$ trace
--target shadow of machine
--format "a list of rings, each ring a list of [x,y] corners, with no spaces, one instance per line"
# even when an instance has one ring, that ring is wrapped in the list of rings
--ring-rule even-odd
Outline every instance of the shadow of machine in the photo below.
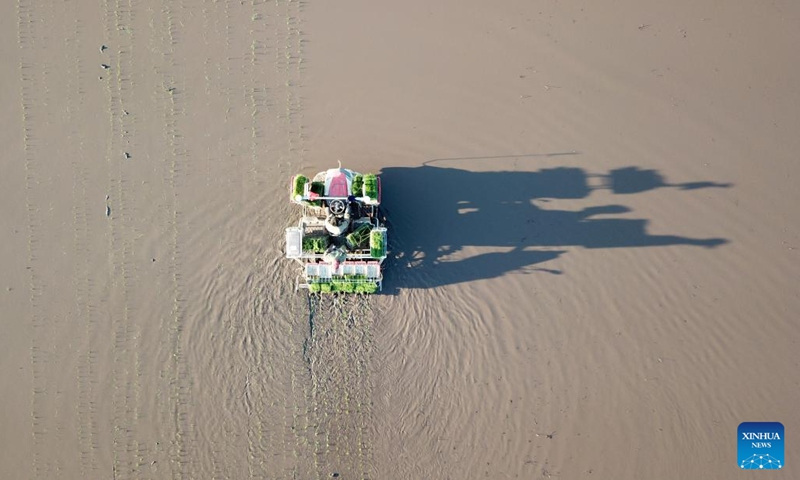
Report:
[[[531,172],[509,171],[480,172],[424,165],[417,167],[388,167],[380,173],[385,189],[384,203],[391,226],[390,249],[392,253],[387,266],[387,284],[390,292],[399,288],[425,288],[497,277],[512,271],[561,273],[557,270],[533,267],[563,255],[567,247],[602,248],[626,248],[674,245],[691,245],[712,248],[725,243],[721,238],[694,238],[671,235],[651,235],[647,233],[648,220],[607,217],[629,212],[629,208],[622,205],[596,205],[576,211],[545,208],[550,201],[587,198],[595,188],[609,189],[616,194],[632,194],[665,187],[688,189],[731,186],[709,182],[669,185],[657,171],[629,167],[613,170],[608,175],[590,175],[583,169],[571,167],[549,168]],[[455,260],[452,256],[468,246],[491,247],[500,250]],[[600,177],[601,186],[591,187],[588,179]]]

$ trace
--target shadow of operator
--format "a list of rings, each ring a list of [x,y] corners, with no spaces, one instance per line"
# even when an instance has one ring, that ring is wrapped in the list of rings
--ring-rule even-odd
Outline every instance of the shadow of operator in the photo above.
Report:
[[[594,206],[578,211],[541,208],[535,204],[560,199],[580,199],[588,197],[594,188],[607,188],[617,194],[631,194],[664,187],[678,188],[684,190],[715,187],[724,188],[731,185],[708,182],[668,184],[658,172],[631,167],[613,170],[607,175],[600,175],[602,187],[589,186],[590,175],[582,169],[570,167],[550,168],[532,172],[506,171],[479,172],[424,165],[417,167],[388,167],[380,172],[384,190],[382,203],[389,219],[391,256],[388,262],[386,287],[390,294],[398,288],[425,288],[497,277],[512,271],[527,273],[542,271],[558,275],[561,271],[534,267],[566,253],[565,247],[578,246],[589,248],[625,248],[676,245],[691,245],[712,248],[726,243],[725,239],[715,238],[701,239],[670,235],[649,235],[646,230],[648,220],[605,217],[631,211],[623,205]],[[507,251],[485,253],[458,260],[450,260],[449,256],[462,250],[465,246],[498,247]]]

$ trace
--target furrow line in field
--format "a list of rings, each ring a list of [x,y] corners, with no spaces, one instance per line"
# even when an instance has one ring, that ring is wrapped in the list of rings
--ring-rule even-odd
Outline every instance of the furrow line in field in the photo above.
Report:
[[[295,461],[292,478],[314,478],[319,471],[317,452],[319,448],[316,435],[316,429],[319,422],[318,413],[314,408],[313,397],[313,387],[310,364],[310,340],[314,331],[318,305],[314,297],[306,296],[301,315],[297,315],[301,322],[297,333],[290,338],[297,338],[302,340],[303,370],[292,369],[293,399],[294,397],[296,423],[300,423],[295,432],[296,437],[295,446]],[[295,297],[302,298],[299,294]],[[297,325],[296,321],[292,326]],[[314,460],[309,462],[309,458]]]
[[[110,135],[106,153],[109,164],[109,189],[107,214],[110,218],[110,250],[113,284],[112,295],[119,300],[123,309],[111,312],[114,339],[112,377],[113,447],[113,470],[116,478],[132,478],[140,476],[135,455],[136,433],[136,422],[135,418],[137,391],[135,364],[137,331],[131,307],[134,284],[131,250],[127,232],[132,216],[128,203],[130,187],[123,161],[128,157],[124,152],[123,140],[125,136],[123,121],[123,103],[126,95],[124,77],[130,70],[130,51],[133,43],[131,26],[128,16],[131,7],[118,1],[113,3],[105,1],[105,29],[115,47],[108,51],[103,75],[107,92]]]
[[[118,260],[122,291],[122,325],[127,336],[124,340],[126,349],[119,358],[125,363],[124,389],[117,390],[126,428],[126,436],[124,445],[126,458],[126,469],[139,478],[152,473],[150,468],[142,470],[151,454],[152,446],[141,440],[135,428],[149,412],[145,412],[142,392],[143,364],[140,357],[142,336],[138,324],[136,310],[134,306],[139,275],[136,246],[137,232],[135,225],[138,218],[135,199],[131,190],[136,188],[129,178],[130,162],[138,161],[135,149],[135,122],[138,112],[132,112],[128,104],[135,94],[133,55],[136,43],[135,20],[135,9],[129,0],[116,0],[110,20],[113,24],[114,39],[113,75],[109,80],[117,103],[110,109],[113,124],[111,142],[112,154],[110,158],[116,178],[115,203],[119,211],[115,224],[114,237],[117,247],[113,250]]]
[[[220,44],[222,37],[219,32],[221,18],[225,17],[222,11],[223,7],[219,1],[213,0],[204,0],[202,8],[202,37],[204,45],[203,52],[207,52],[203,65],[204,89],[203,94],[210,113],[215,114],[219,113],[211,108],[220,97],[221,76],[219,58],[212,53],[215,46]],[[207,435],[209,445],[206,449],[210,466],[209,477],[215,479],[230,478],[227,454],[230,444],[227,430],[232,426],[227,416],[221,422],[219,435]],[[209,186],[216,180],[214,170],[219,161],[216,157],[214,146],[209,146],[207,151],[202,153],[204,158],[202,168],[205,179],[205,186]],[[211,291],[207,294],[209,298],[213,297],[217,279],[221,276],[219,271],[215,271],[212,275]],[[231,410],[226,401],[222,403],[226,405],[226,410]],[[213,135],[210,131],[207,135]]]
[[[250,398],[248,425],[248,443],[249,451],[248,455],[250,478],[268,478],[267,465],[265,461],[268,455],[268,449],[273,445],[269,440],[269,433],[266,423],[266,419],[264,411],[266,407],[265,403],[266,397],[264,389],[266,378],[263,360],[251,357],[248,362],[250,371],[247,379],[248,390],[252,390]],[[258,349],[258,358],[266,353]]]
[[[48,353],[41,344],[47,324],[39,307],[39,303],[44,285],[37,273],[38,235],[42,223],[39,213],[39,208],[34,202],[36,195],[35,191],[40,179],[36,154],[36,148],[40,140],[36,135],[35,123],[38,119],[38,95],[40,91],[40,65],[34,60],[36,56],[35,49],[38,41],[36,27],[38,20],[34,2],[25,0],[17,0],[18,28],[18,44],[20,51],[19,73],[21,82],[20,100],[22,105],[22,126],[25,179],[25,204],[28,240],[27,244],[29,300],[31,312],[31,321],[33,329],[30,355],[32,378],[32,386],[30,398],[31,432],[33,438],[32,473],[35,478],[44,478],[53,477],[54,467],[49,457],[45,454],[43,445],[50,429],[49,420],[42,408],[48,394],[45,376],[48,364]]]
[[[345,309],[334,328],[339,330],[337,337],[344,339],[340,347],[352,349],[354,357],[346,358],[345,363],[339,371],[341,380],[337,386],[342,387],[337,397],[341,400],[336,402],[333,410],[337,428],[336,454],[334,458],[341,458],[343,462],[348,464],[356,460],[350,457],[353,452],[357,452],[357,430],[361,423],[359,410],[353,408],[353,404],[362,392],[360,387],[352,388],[353,385],[360,385],[364,378],[359,375],[358,368],[361,363],[359,355],[361,351],[361,339],[354,336],[352,331],[357,327],[353,312]],[[358,467],[354,464],[353,469],[358,473]]]
[[[264,325],[269,326],[263,330],[263,338],[269,338],[273,349],[271,360],[267,366],[271,375],[268,380],[274,393],[270,396],[275,399],[269,410],[271,421],[273,443],[270,447],[270,455],[276,462],[280,461],[280,478],[296,478],[289,475],[299,460],[296,456],[298,448],[293,446],[297,440],[296,431],[301,428],[302,422],[295,414],[295,409],[302,410],[302,404],[296,402],[297,396],[293,393],[297,383],[298,368],[304,369],[302,357],[302,344],[299,340],[305,336],[302,332],[296,331],[298,323],[302,326],[307,324],[307,309],[301,299],[282,288],[275,288],[274,283],[267,278],[263,282],[259,297],[264,299],[261,308],[261,317]],[[287,305],[280,301],[288,297],[294,300]],[[306,317],[298,320],[297,311],[302,311]],[[263,265],[261,269],[267,272],[267,266]],[[274,394],[279,392],[278,399]],[[283,434],[278,433],[283,428]]]
[[[289,36],[289,48],[288,66],[297,81],[296,87],[300,87],[306,60],[304,48],[306,40],[305,35],[302,29],[303,27],[302,6],[299,2],[289,1],[290,14],[287,32]]]
[[[373,328],[375,320],[383,317],[375,311],[372,299],[363,298],[366,314],[366,321],[370,322],[370,327],[362,339],[356,339],[356,341],[363,340],[362,348],[364,349],[363,361],[358,362],[356,373],[362,380],[363,390],[359,390],[356,402],[356,408],[363,413],[364,421],[356,427],[356,441],[358,449],[358,467],[363,479],[372,477],[374,464],[372,452],[373,441],[371,437],[371,429],[373,422],[372,402],[374,387],[371,372],[375,369],[372,360],[374,354]]]
[[[264,474],[263,453],[261,446],[261,435],[263,431],[263,419],[261,415],[261,399],[259,384],[263,384],[262,373],[262,356],[264,352],[260,351],[261,339],[256,325],[258,321],[256,312],[250,311],[248,302],[253,296],[252,276],[248,276],[245,285],[245,300],[240,306],[237,317],[241,319],[244,331],[243,355],[246,369],[245,380],[245,402],[246,416],[247,464],[249,479],[263,478]],[[241,91],[244,107],[248,106],[248,91],[252,77],[249,63],[229,54],[228,64],[232,58],[238,60],[241,77],[245,82]],[[227,16],[226,32],[230,38],[234,33],[235,20]],[[255,147],[251,137],[249,144],[249,156],[254,155]],[[239,167],[239,155],[236,153],[236,163],[235,172],[242,173]],[[243,18],[243,12],[237,10],[235,18]],[[245,175],[248,182],[252,175]]]
[[[312,410],[318,413],[312,434],[314,438],[314,473],[320,479],[324,474],[323,470],[327,464],[333,463],[332,468],[338,468],[337,461],[332,461],[329,449],[331,440],[330,431],[331,413],[327,404],[326,391],[326,376],[331,372],[323,370],[331,365],[326,363],[329,359],[320,358],[323,354],[324,345],[320,343],[325,341],[331,337],[330,326],[331,307],[329,298],[322,298],[317,295],[313,295],[312,300],[315,304],[313,320],[314,328],[310,330],[308,344],[308,359],[311,376],[311,396],[309,400]]]
[[[252,26],[249,32],[251,37],[250,48],[248,53],[249,61],[244,63],[248,68],[248,74],[251,80],[245,91],[247,105],[250,109],[251,127],[251,162],[252,174],[250,178],[254,181],[257,188],[261,187],[265,184],[260,169],[262,162],[269,157],[269,145],[262,144],[265,137],[263,124],[266,120],[264,114],[269,112],[269,89],[265,80],[267,75],[261,57],[266,56],[269,50],[267,29],[263,27],[267,24],[268,12],[265,8],[267,3],[256,4],[254,1],[250,16]]]
[[[226,58],[224,64],[224,79],[230,79],[233,74],[233,70],[232,65],[240,60],[233,53],[234,49],[232,40],[234,36],[235,21],[232,17],[231,6],[231,0],[225,0],[223,8],[224,18],[224,41]],[[225,95],[226,110],[225,113],[225,122],[227,123],[235,109],[234,107],[235,103],[234,97],[235,93],[234,88],[225,84],[227,83],[221,80],[220,87]]]
[[[209,39],[210,34],[216,33],[218,20],[215,19],[212,24],[212,18],[217,17],[211,9],[218,8],[218,3],[211,0],[204,0],[202,9],[201,9],[203,21],[203,35],[204,47],[203,51],[207,51],[215,42]],[[211,77],[212,73],[212,56],[207,56],[204,61],[203,67],[204,81],[204,93],[207,99],[210,97],[214,88]],[[218,83],[218,69],[213,73],[216,73]]]
[[[273,329],[269,324],[276,316],[272,309],[274,303],[263,303],[269,292],[272,283],[262,280],[257,291],[257,301],[254,307],[255,317],[260,326],[259,333],[264,344],[264,352],[258,369],[262,371],[261,398],[259,405],[260,422],[259,431],[261,442],[260,447],[265,476],[269,478],[276,469],[274,461],[285,447],[280,441],[280,432],[278,428],[283,422],[278,420],[276,416],[285,412],[283,406],[277,408],[278,401],[275,397],[287,401],[286,391],[287,383],[281,372],[286,372],[286,351],[277,344],[272,336]]]
[[[133,97],[135,86],[133,82],[134,71],[133,59],[134,48],[136,44],[135,17],[135,9],[129,0],[117,0],[114,18],[117,33],[116,60],[117,71],[114,79],[116,83],[116,91],[118,95],[118,110],[114,114],[118,122],[118,146],[115,158],[120,158],[126,162],[116,162],[122,171],[128,161],[138,161],[136,149],[136,120],[140,112],[134,111],[128,100]],[[136,212],[132,212],[134,219]],[[131,205],[135,207],[135,202]]]
[[[78,127],[79,121],[86,114],[83,104],[85,92],[82,87],[82,83],[85,79],[82,56],[76,55],[69,65],[67,73],[67,124],[70,129],[68,139],[73,177],[72,193],[74,242],[74,280],[75,318],[80,324],[77,343],[82,350],[78,358],[77,370],[78,396],[79,402],[76,407],[77,419],[77,439],[81,457],[80,472],[83,478],[96,477],[98,468],[97,411],[95,401],[97,378],[97,353],[90,347],[94,320],[92,301],[94,285],[90,277],[90,258],[92,253],[89,247],[90,236],[87,188],[89,173],[87,167],[82,164],[86,154],[84,136]],[[78,52],[81,48],[82,21],[73,9],[73,33],[66,42],[70,51]]]
[[[162,30],[168,33],[162,40],[165,49],[162,79],[166,105],[164,122],[168,154],[168,170],[167,175],[171,208],[171,252],[169,263],[172,297],[171,323],[168,330],[169,348],[171,354],[171,385],[170,400],[173,409],[174,433],[171,455],[174,475],[181,478],[193,478],[193,463],[196,459],[193,426],[190,409],[191,387],[187,358],[182,346],[186,316],[185,297],[186,285],[182,275],[184,254],[181,250],[180,229],[183,218],[178,193],[184,182],[188,157],[183,134],[179,127],[180,119],[186,115],[183,97],[186,93],[184,78],[180,73],[175,48],[180,42],[180,21],[175,10],[183,10],[183,4],[168,1],[162,8],[163,17]]]
[[[251,478],[268,478],[274,469],[268,460],[284,445],[276,439],[275,421],[270,422],[275,402],[268,401],[279,392],[274,364],[280,358],[273,344],[266,343],[269,336],[265,324],[269,316],[269,308],[263,299],[268,295],[267,286],[260,283],[247,288],[249,293],[254,294],[244,318],[251,319],[253,330],[250,334],[254,340],[250,351],[257,354],[248,359],[248,366],[251,370],[250,379],[258,379],[253,398],[253,412],[248,423],[249,465]],[[258,59],[265,53],[267,32],[262,26],[268,14],[266,4],[253,2],[250,9],[244,12],[250,23],[247,33],[250,47],[240,65],[245,82],[243,92],[245,108],[249,110],[250,129],[248,182],[250,191],[259,192],[264,182],[259,171],[262,159],[267,155],[268,146],[263,144],[263,112],[268,101],[268,91],[265,78],[266,74]],[[256,275],[247,280],[263,277]],[[273,385],[272,390],[267,387]]]
[[[283,434],[279,438],[282,452],[275,452],[273,456],[282,458],[281,464],[285,467],[280,478],[285,478],[286,474],[290,478],[298,478],[295,473],[299,458],[299,452],[298,443],[301,437],[299,433],[306,426],[298,414],[301,409],[297,400],[298,378],[295,363],[287,361],[279,365],[285,368],[276,369],[274,370],[286,373],[287,389],[286,393],[281,396],[282,404],[278,406],[279,412],[283,420]],[[285,337],[286,341],[281,347],[287,350],[291,349],[292,340],[295,336],[295,322],[290,320],[285,326]],[[298,306],[297,302],[291,302],[288,311],[289,319],[299,318],[298,311],[306,311],[305,305]],[[275,378],[276,385],[280,381],[284,381],[283,377]],[[292,354],[290,350],[286,355],[291,359]]]
[[[274,96],[281,99],[282,105],[267,105],[265,112],[272,118],[276,128],[280,129],[285,143],[273,151],[271,160],[278,165],[280,178],[287,178],[305,164],[305,150],[303,146],[301,81],[302,45],[304,41],[300,28],[301,20],[299,2],[276,0],[270,28],[273,47]],[[290,370],[291,396],[294,400],[292,427],[295,440],[291,472],[291,478],[319,478],[333,472],[322,473],[324,469],[322,452],[325,436],[318,427],[324,420],[324,412],[313,400],[317,386],[310,367],[308,354],[315,326],[318,305],[315,299],[291,293],[292,298],[303,299],[303,304],[292,317],[303,320],[291,322],[289,327],[292,331],[288,337],[302,346],[304,361]],[[291,307],[297,306],[293,300]],[[290,359],[289,364],[296,365]]]
[[[125,364],[124,355],[126,348],[124,340],[125,336],[125,324],[116,312],[110,311],[111,329],[113,337],[111,378],[112,392],[111,398],[112,424],[112,472],[115,479],[129,478],[129,467],[124,466],[126,449],[122,437],[127,429],[124,420],[124,396],[122,395],[124,379],[122,370]],[[117,191],[113,188],[116,178],[109,177],[109,192],[106,196],[106,216],[110,219],[109,252],[112,268],[111,275],[112,281],[109,291],[110,296],[116,294],[114,279],[118,278],[119,268],[117,256],[119,237],[117,220],[121,212],[119,208],[118,198],[111,199],[111,193]],[[112,59],[108,59],[103,65],[105,70],[99,78],[104,81],[108,106],[110,140],[106,144],[106,160],[110,166],[114,160],[113,150],[114,140],[117,135],[117,121],[114,114],[117,101],[110,78],[114,76],[118,68],[111,69]],[[112,39],[117,30],[112,29],[114,13],[114,6],[107,0],[103,1],[106,38]],[[113,170],[109,167],[109,174]]]
[[[68,113],[67,124],[72,130],[67,144],[74,149],[71,154],[73,177],[73,224],[75,235],[74,255],[75,303],[75,317],[80,324],[78,345],[83,350],[78,354],[77,373],[78,378],[77,435],[78,446],[81,452],[80,473],[83,478],[97,477],[100,450],[97,395],[99,379],[97,350],[91,347],[97,325],[96,296],[97,282],[92,278],[90,260],[95,253],[89,246],[91,239],[89,221],[91,217],[100,217],[99,210],[92,214],[87,191],[90,174],[89,170],[83,163],[86,157],[86,136],[79,128],[80,119],[86,115],[84,104],[86,93],[84,85],[87,77],[82,55],[75,55],[68,68]],[[70,13],[73,19],[74,30],[67,41],[71,51],[80,52],[82,47],[83,21],[73,4]]]
[[[254,276],[249,276],[245,284],[244,294],[244,300],[239,306],[236,316],[242,322],[244,343],[243,348],[245,367],[247,371],[245,378],[245,405],[247,417],[246,428],[246,436],[248,444],[248,470],[250,478],[266,478],[268,475],[265,462],[269,446],[265,447],[264,442],[270,443],[267,438],[266,417],[264,413],[265,408],[267,376],[265,372],[265,357],[270,353],[266,348],[262,313],[258,307],[258,296],[262,293],[253,282]]]
[[[158,436],[166,441],[159,442],[155,449],[169,460],[165,465],[159,465],[159,472],[163,467],[170,472],[172,477],[178,477],[175,467],[174,455],[176,436],[174,395],[172,386],[175,376],[174,338],[173,331],[175,309],[174,305],[175,285],[171,282],[163,288],[163,297],[173,294],[173,305],[170,311],[162,315],[158,326],[160,345],[158,349],[162,359],[159,371],[159,390],[163,389],[165,393],[160,393],[156,403],[154,417],[159,419],[164,431]],[[164,190],[164,197],[159,206],[164,210],[172,211],[174,207],[174,198],[169,198],[171,184],[169,154],[166,150],[169,143],[167,125],[170,121],[170,107],[167,93],[172,84],[167,75],[170,52],[165,51],[163,8],[148,10],[148,18],[150,51],[162,53],[160,59],[154,61],[154,72],[160,75],[161,85],[152,91],[152,104],[157,108],[163,123],[161,127],[163,134],[162,142],[158,146],[159,155],[158,160],[162,169],[161,180]],[[174,271],[174,235],[170,235],[175,228],[172,224],[174,217],[165,221],[164,234],[169,236],[169,249],[166,253],[166,269],[168,274]]]
[[[302,13],[304,8],[300,1],[290,1],[287,3],[286,40],[285,52],[287,83],[287,111],[289,130],[289,152],[294,154],[297,158],[298,166],[304,165],[306,152],[305,143],[305,127],[303,123],[303,113],[302,80],[305,67],[305,35],[302,29],[303,25]]]

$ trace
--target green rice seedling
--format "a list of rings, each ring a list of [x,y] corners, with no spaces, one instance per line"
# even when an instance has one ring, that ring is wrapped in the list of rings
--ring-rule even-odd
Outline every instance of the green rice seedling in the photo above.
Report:
[[[386,249],[384,232],[379,230],[373,230],[370,235],[370,253],[373,258],[379,258],[385,256],[386,252]]]
[[[379,288],[377,282],[370,281],[363,275],[346,275],[343,277],[335,278],[328,280],[319,280],[315,281],[308,286],[311,293],[320,293],[324,294],[339,293],[373,294],[378,292]]]
[[[304,185],[308,182],[308,178],[302,175],[296,175],[293,180],[292,199],[299,195],[302,196],[304,193]]]
[[[354,176],[352,181],[351,188],[352,194],[355,196],[363,196],[363,177],[360,173]]]
[[[362,283],[355,284],[355,292],[357,293],[370,294],[375,294],[378,290],[378,286],[376,282],[366,282]]]
[[[319,253],[317,254],[324,253],[329,245],[330,241],[329,237],[325,235],[320,236],[307,236],[303,237],[303,250],[308,252]]]
[[[374,174],[366,174],[363,179],[364,187],[364,195],[370,198],[370,199],[377,200],[378,196],[378,185],[377,176]]]

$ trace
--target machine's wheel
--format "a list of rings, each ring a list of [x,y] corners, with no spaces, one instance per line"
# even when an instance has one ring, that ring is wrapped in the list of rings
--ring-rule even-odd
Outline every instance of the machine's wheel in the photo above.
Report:
[[[330,211],[335,215],[339,216],[343,215],[346,209],[346,203],[342,200],[337,199],[329,202],[328,206]]]

